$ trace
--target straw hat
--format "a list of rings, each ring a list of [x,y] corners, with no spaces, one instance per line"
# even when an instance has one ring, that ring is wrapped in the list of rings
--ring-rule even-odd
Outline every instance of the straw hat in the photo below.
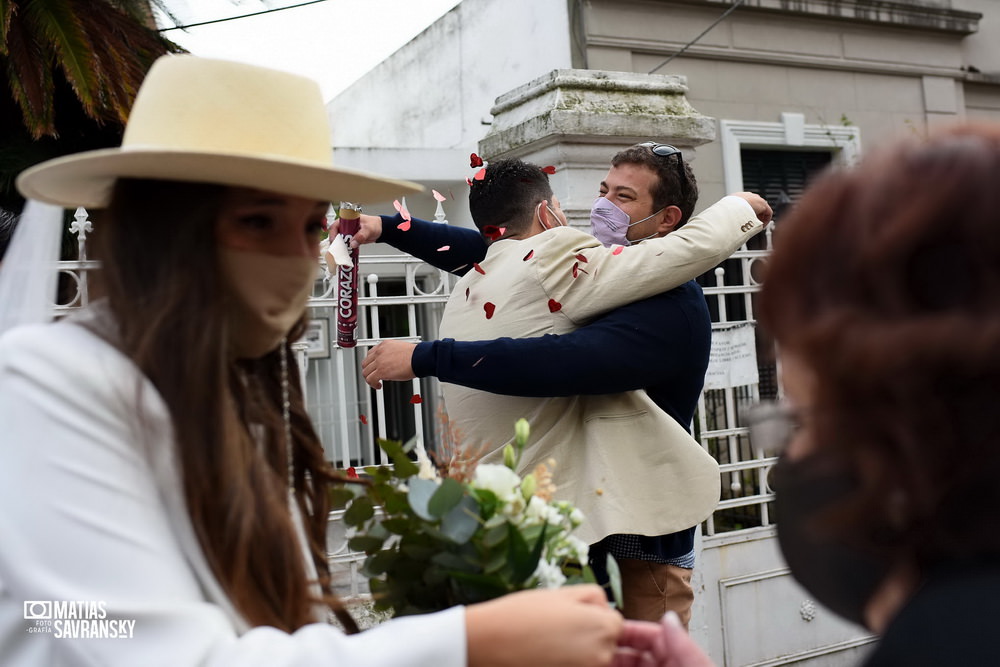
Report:
[[[68,207],[81,206],[99,208],[107,205],[112,185],[118,177],[144,178],[214,183],[255,188],[334,202],[343,200],[360,203],[383,201],[423,189],[414,183],[383,178],[368,173],[332,166],[330,128],[318,84],[305,77],[240,63],[184,55],[160,57],[151,67],[136,97],[120,148],[98,150],[52,159],[20,173],[16,187],[25,197]]]

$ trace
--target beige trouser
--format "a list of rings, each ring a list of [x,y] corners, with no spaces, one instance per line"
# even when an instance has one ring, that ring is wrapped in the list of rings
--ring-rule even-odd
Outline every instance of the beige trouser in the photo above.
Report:
[[[621,573],[623,601],[624,605],[623,614],[628,619],[658,622],[667,611],[675,611],[686,630],[690,620],[694,595],[691,583],[692,570],[671,565],[635,559],[622,558],[617,560]]]

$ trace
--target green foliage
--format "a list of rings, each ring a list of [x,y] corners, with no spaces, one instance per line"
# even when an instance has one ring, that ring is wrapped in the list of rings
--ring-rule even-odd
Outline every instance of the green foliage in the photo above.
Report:
[[[456,605],[480,602],[523,589],[595,580],[586,562],[586,544],[569,534],[582,520],[580,513],[565,502],[547,500],[534,494],[540,485],[531,474],[522,479],[513,472],[528,435],[526,422],[518,425],[510,466],[480,464],[470,481],[438,477],[427,462],[418,466],[399,442],[379,442],[393,466],[372,466],[363,470],[370,484],[338,489],[334,506],[345,507],[344,521],[354,531],[348,546],[367,555],[362,571],[369,578],[376,610],[390,610],[397,616],[432,612]]]

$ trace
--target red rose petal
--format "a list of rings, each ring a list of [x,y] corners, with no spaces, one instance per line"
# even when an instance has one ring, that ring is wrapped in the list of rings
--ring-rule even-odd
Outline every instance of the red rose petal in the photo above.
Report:
[[[474,263],[473,266],[474,270],[483,275],[487,274],[486,273],[484,269],[477,263]]]
[[[472,179],[468,178],[466,178],[467,185],[468,184],[471,188],[472,184]]]
[[[506,228],[499,228],[493,225],[485,225],[481,231],[482,235],[491,241],[497,241],[503,234]]]
[[[481,157],[474,152],[470,156],[470,168],[482,167],[484,163]]]
[[[618,255],[623,251],[624,247],[622,246],[613,246],[612,255]]]
[[[346,469],[346,476],[351,479],[358,479],[359,476],[355,468],[353,466]]]
[[[483,307],[486,315],[486,319],[491,319],[494,314],[496,307],[493,303],[489,302],[485,302]]]
[[[572,274],[573,278],[577,278],[578,277],[579,269],[579,263],[574,263],[573,267],[572,268]]]
[[[523,259],[523,261],[527,261],[533,257],[534,251],[532,250],[528,252],[528,253]]]
[[[366,416],[367,415],[362,414],[358,416],[360,420],[363,425],[367,425],[368,424],[368,420]]]
[[[416,405],[416,404],[420,404],[424,401],[423,400],[420,394],[415,394],[410,398],[410,403]]]
[[[473,176],[474,180],[481,180],[485,177],[486,169],[482,168]]]
[[[561,303],[560,303],[553,299],[549,299],[548,304],[549,311],[553,313],[560,311],[562,307]]]
[[[556,169],[553,165],[549,165],[542,168],[543,172],[550,175],[554,175],[556,173]]]
[[[587,263],[588,259],[582,254],[578,254],[574,257],[576,257],[576,259],[583,263]]]
[[[468,300],[470,292],[470,288],[467,288],[465,292],[466,301],[467,300]]]
[[[406,221],[410,221],[412,216],[409,213],[407,208],[405,204],[401,204],[399,200],[394,200],[393,204],[396,209],[400,214],[402,218]]]
[[[409,230],[411,226],[411,222],[410,220],[406,220],[398,225],[397,224],[397,228],[404,232]]]

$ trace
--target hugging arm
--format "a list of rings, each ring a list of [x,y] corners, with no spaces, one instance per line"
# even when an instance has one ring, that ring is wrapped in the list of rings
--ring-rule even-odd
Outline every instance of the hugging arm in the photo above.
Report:
[[[473,263],[481,261],[486,255],[487,244],[481,234],[476,230],[412,218],[408,228],[400,214],[393,216],[381,216],[382,228],[381,236],[376,239],[428,263],[436,268],[460,275],[472,268]]]
[[[418,344],[413,352],[412,369],[416,377],[435,376],[442,381],[499,394],[540,397],[614,393],[644,388],[664,382],[686,371],[686,361],[670,351],[690,349],[691,325],[683,311],[658,297],[627,305],[582,328],[567,334],[520,339],[502,338],[490,341],[457,341],[449,339]]]

